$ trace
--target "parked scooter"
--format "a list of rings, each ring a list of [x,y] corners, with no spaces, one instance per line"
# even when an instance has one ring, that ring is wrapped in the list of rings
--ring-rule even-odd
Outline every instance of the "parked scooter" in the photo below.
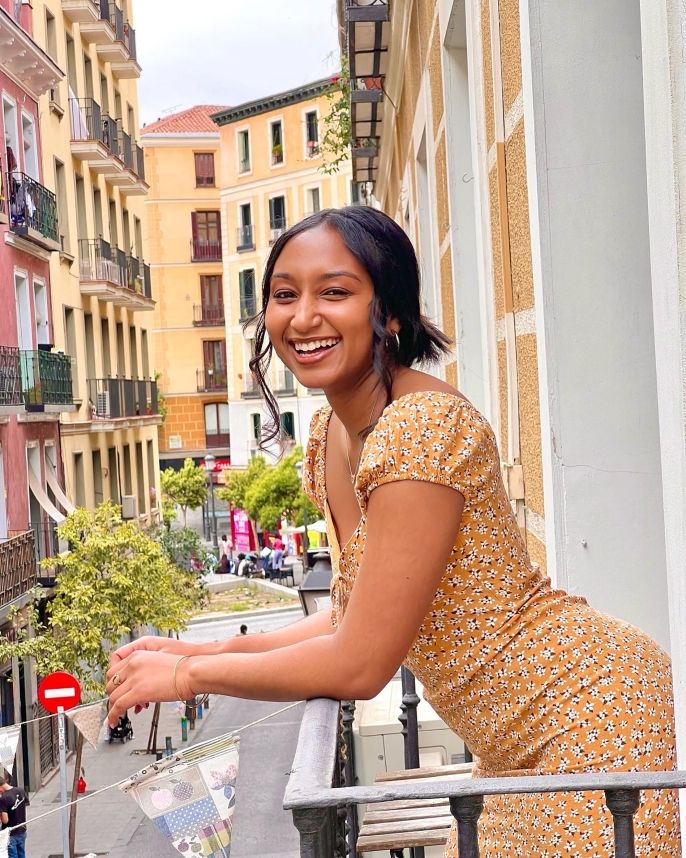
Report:
[[[123,743],[134,738],[133,727],[126,711],[120,718],[116,726],[109,728],[108,742],[111,743],[116,739],[120,740]]]

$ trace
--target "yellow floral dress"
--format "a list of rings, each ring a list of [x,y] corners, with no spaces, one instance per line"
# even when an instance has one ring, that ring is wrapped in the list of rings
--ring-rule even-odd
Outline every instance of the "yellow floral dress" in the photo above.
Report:
[[[675,754],[671,672],[668,656],[640,629],[592,609],[583,599],[555,589],[531,563],[502,483],[496,440],[487,420],[467,401],[449,393],[431,391],[408,394],[389,404],[364,444],[355,490],[362,515],[354,534],[339,551],[333,527],[329,531],[335,565],[331,591],[334,624],[340,622],[365,551],[367,499],[375,488],[391,481],[412,479],[452,486],[465,497],[464,511],[454,547],[432,603],[405,661],[424,686],[425,695],[445,722],[464,740],[478,759],[477,777],[675,768]],[[612,819],[600,791],[532,796],[487,797],[479,825],[482,857],[599,858],[612,854]],[[676,792],[647,791],[635,819],[637,856],[681,856]],[[314,416],[305,460],[304,479],[306,492],[330,520],[325,487],[325,449],[331,410],[328,406]],[[444,855],[458,857],[457,837],[453,827]]]

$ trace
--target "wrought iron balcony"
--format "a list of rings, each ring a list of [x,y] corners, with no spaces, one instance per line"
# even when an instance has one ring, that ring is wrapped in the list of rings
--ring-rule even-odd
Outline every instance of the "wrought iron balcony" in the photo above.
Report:
[[[225,322],[224,304],[202,304],[194,306],[194,319],[193,324],[196,326],[222,326]]]
[[[403,780],[356,786],[352,736],[355,704],[319,699],[307,702],[301,725],[296,753],[284,799],[284,808],[292,811],[294,824],[300,833],[300,855],[304,858],[326,858],[334,854],[351,858],[357,853],[377,850],[395,852],[405,848],[422,845],[422,832],[414,832],[417,839],[413,842],[409,834],[411,823],[371,825],[358,834],[357,805],[373,805],[375,819],[382,817],[385,803],[412,802],[414,807],[422,807],[428,822],[436,815],[436,828],[443,828],[447,840],[448,830],[446,809],[457,821],[461,858],[479,858],[477,822],[487,795],[604,791],[615,830],[614,858],[634,858],[633,816],[640,805],[640,791],[647,789],[686,788],[686,771],[610,772],[546,776],[487,778],[456,778],[447,772],[443,781],[435,768],[431,770],[432,777],[413,777],[409,770]],[[529,854],[540,854],[545,843],[531,843]],[[396,841],[389,833],[389,828],[395,829]]]
[[[5,606],[24,595],[38,583],[38,571],[36,561],[34,533],[30,530],[7,537],[0,536],[0,606]]]
[[[159,414],[157,382],[151,379],[125,378],[109,378],[101,379],[88,379],[89,401],[93,420],[116,420],[155,416]]]
[[[287,219],[283,217],[281,218],[275,218],[270,221],[270,244],[277,240],[287,229]]]
[[[382,74],[377,76],[359,77],[350,80],[350,88],[351,102],[356,103],[378,103],[384,98],[384,82],[385,78]]]
[[[255,248],[254,237],[254,231],[252,223],[237,227],[237,251],[253,250]]]
[[[20,353],[22,399],[27,411],[60,413],[74,410],[72,374],[72,361],[69,355],[41,350],[35,351],[22,351]]]
[[[198,392],[227,391],[227,373],[226,369],[218,369],[210,367],[204,367],[206,368],[197,370],[197,388]]]
[[[80,289],[82,294],[97,297],[102,300],[107,300],[116,305],[126,307],[130,310],[154,310],[151,287],[150,267],[101,239],[80,239],[79,244],[79,269]]]
[[[0,70],[7,72],[21,84],[38,95],[48,92],[52,88],[64,77],[64,73],[40,47],[29,32],[31,9],[19,0],[10,0],[0,8]]]
[[[221,240],[217,239],[204,239],[196,238],[191,240],[191,261],[195,262],[222,261],[222,251]]]
[[[109,21],[109,0],[62,0],[62,10],[66,19],[72,23],[78,23],[81,28],[81,34],[87,42],[94,41],[93,32],[88,25],[101,24],[106,24],[111,27]],[[110,39],[114,39],[114,34],[111,30]]]
[[[19,348],[0,346],[0,414],[17,413],[23,411],[23,401],[21,387],[21,364]]]
[[[377,157],[380,137],[369,137],[367,138],[357,138],[353,140],[352,147],[352,155],[354,159],[369,158]]]
[[[389,21],[388,0],[346,0],[346,17],[349,22],[382,22]]]
[[[22,172],[14,171],[6,175],[6,188],[8,200],[8,213],[10,229],[15,235],[32,242],[49,251],[61,250],[59,235],[56,198],[54,194],[34,179]]]
[[[87,162],[92,171],[99,174],[105,174],[120,171],[119,160],[118,131],[115,120],[102,112],[99,104],[92,98],[81,99],[69,98],[69,107],[71,130],[71,151],[73,156],[79,160]]]
[[[57,525],[51,521],[46,524],[43,520],[31,522],[30,527],[33,536],[35,561],[37,565],[43,560],[51,557],[55,557],[61,552],[60,541],[57,534]],[[55,568],[47,569],[37,566],[37,584],[46,587],[52,587],[56,582]],[[66,544],[62,542],[62,550],[66,550]]]

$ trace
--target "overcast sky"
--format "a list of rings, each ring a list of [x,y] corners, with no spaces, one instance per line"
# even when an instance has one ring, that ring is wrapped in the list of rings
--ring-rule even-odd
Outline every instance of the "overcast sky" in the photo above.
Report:
[[[148,123],[162,116],[197,104],[236,105],[245,101],[275,93],[334,74],[339,67],[335,0],[204,0],[136,0],[134,10],[138,59],[143,69],[139,85],[141,123]]]

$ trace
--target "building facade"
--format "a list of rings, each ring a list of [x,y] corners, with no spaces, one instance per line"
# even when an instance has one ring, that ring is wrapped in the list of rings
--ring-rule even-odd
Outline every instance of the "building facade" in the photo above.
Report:
[[[214,118],[220,130],[221,166],[221,213],[226,330],[226,350],[206,353],[204,371],[214,370],[218,359],[228,382],[228,410],[232,466],[244,468],[258,449],[261,430],[267,418],[248,363],[252,355],[253,331],[243,331],[242,323],[261,307],[261,280],[271,244],[286,228],[322,208],[337,208],[354,202],[349,160],[338,172],[327,176],[321,169],[324,162],[320,146],[324,119],[329,114],[331,79],[326,79],[283,93],[249,102],[217,113]],[[304,444],[307,440],[312,414],[325,402],[321,392],[304,389],[275,356],[270,371],[270,382],[281,411],[282,431],[286,443]],[[278,457],[281,447],[274,444],[269,452]]]
[[[60,66],[41,49],[35,34],[35,17],[29,4],[3,0],[0,4],[0,133],[3,143],[0,149],[0,305],[4,311],[0,314],[0,630],[5,637],[14,633],[9,611],[25,603],[29,589],[42,584],[49,588],[53,581],[49,571],[37,563],[58,551],[54,523],[63,520],[69,504],[65,498],[59,428],[60,415],[74,410],[70,356],[56,349],[55,322],[52,309],[50,260],[60,250],[56,201],[43,170],[40,101],[64,77]],[[17,760],[17,781],[34,789],[55,763],[54,730],[50,722],[23,726]],[[30,710],[36,693],[36,678],[29,666],[0,664],[0,724],[20,722]]]
[[[339,15],[352,78],[351,110],[355,180],[369,182],[378,203],[404,226],[419,249],[427,310],[455,340],[455,352],[442,371],[489,417],[499,438],[505,481],[532,558],[568,591],[585,595],[592,604],[644,628],[671,652],[675,671],[679,765],[683,769],[686,750],[686,585],[686,312],[683,265],[684,54],[684,11],[681,3],[613,0],[583,6],[551,0],[394,0],[339,0]]]
[[[228,416],[223,275],[223,252],[219,189],[220,131],[210,117],[223,107],[201,105],[166,117],[143,128],[141,135],[150,187],[147,210],[149,229],[146,239],[146,255],[151,261],[152,287],[156,305],[154,317],[154,358],[165,400],[166,416],[160,435],[160,457],[162,466],[180,466],[186,457],[201,459],[209,450],[219,459],[229,459],[229,420]]]
[[[67,494],[74,505],[92,508],[107,498],[121,504],[125,518],[155,519],[159,499],[158,428],[160,422],[156,380],[150,357],[153,310],[150,271],[143,257],[144,203],[147,191],[142,150],[137,141],[138,117],[137,79],[140,75],[131,0],[109,3],[99,0],[37,0],[33,4],[34,34],[48,56],[66,71],[65,78],[42,97],[43,170],[48,184],[56,193],[60,250],[50,258],[55,344],[72,357],[75,412],[62,418],[61,435]]]

